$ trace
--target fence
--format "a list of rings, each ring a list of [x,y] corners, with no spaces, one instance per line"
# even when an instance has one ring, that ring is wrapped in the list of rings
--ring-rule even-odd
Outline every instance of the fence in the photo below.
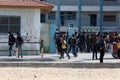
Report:
[[[40,48],[41,46],[40,45],[44,43],[41,42],[24,42],[22,46],[22,51],[23,55],[36,55],[40,54]],[[8,42],[0,42],[0,55],[4,55],[2,56],[7,55],[9,54],[9,47]],[[16,44],[13,45],[13,50],[16,50]],[[17,54],[13,52],[13,55],[15,55]]]

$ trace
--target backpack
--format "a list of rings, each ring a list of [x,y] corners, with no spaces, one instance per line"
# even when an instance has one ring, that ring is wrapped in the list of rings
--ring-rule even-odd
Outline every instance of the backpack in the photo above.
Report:
[[[11,36],[10,34],[9,39],[10,44],[14,44],[16,41],[15,37],[12,35]]]
[[[13,35],[11,38],[11,42],[14,42],[15,44],[15,37]]]
[[[66,41],[64,40],[62,44],[62,49],[66,49]]]
[[[120,43],[117,43],[117,46],[119,50],[120,48]]]
[[[55,35],[55,40],[58,41],[60,40],[60,35],[61,34],[57,33]]]

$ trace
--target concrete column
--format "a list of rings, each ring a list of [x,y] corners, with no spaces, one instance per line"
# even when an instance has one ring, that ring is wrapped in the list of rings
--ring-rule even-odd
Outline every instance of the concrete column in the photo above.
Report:
[[[57,18],[56,16],[58,30],[60,31],[60,22],[61,24],[60,15],[60,0],[57,0]]]
[[[81,31],[81,2],[83,1],[79,0],[78,1],[78,33],[82,32]]]
[[[103,0],[99,0],[100,12],[99,10],[100,17],[99,18],[100,20],[99,21],[100,33],[102,33],[103,21]]]

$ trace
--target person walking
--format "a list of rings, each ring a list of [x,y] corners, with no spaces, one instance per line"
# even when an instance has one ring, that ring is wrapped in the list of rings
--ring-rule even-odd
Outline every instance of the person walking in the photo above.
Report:
[[[61,44],[62,48],[62,50],[63,54],[62,52],[63,55],[62,55],[64,59],[64,54],[65,52],[69,60],[70,58],[70,56],[68,52],[67,51],[67,44],[65,39],[62,35],[61,40],[62,46]]]
[[[18,59],[20,54],[22,59],[23,58],[22,49],[22,45],[24,41],[23,40],[20,34],[19,33],[15,33],[17,34],[16,43],[16,47],[18,54]]]
[[[13,48],[14,42],[15,44],[15,39],[14,35],[10,32],[8,32],[9,36],[8,35],[8,39],[9,51],[9,55],[7,56],[12,56],[12,51],[14,51]]]
[[[69,50],[68,48],[68,53],[70,53],[71,49],[72,38],[71,36],[68,40],[68,42],[69,48],[68,46]]]
[[[103,59],[105,54],[105,50],[106,40],[106,36],[103,36],[101,40],[100,39],[99,44],[100,56],[100,63],[103,63]]]

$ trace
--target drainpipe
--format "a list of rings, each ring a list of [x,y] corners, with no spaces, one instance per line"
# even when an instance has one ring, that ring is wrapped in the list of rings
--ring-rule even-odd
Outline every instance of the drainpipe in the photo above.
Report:
[[[99,0],[100,11],[99,12],[100,18],[99,16],[100,21],[99,24],[100,30],[100,34],[102,34],[103,21],[103,0]]]
[[[60,17],[60,0],[57,0],[57,18],[56,16],[58,30],[60,31],[60,22],[61,24]]]
[[[81,32],[81,0],[78,0],[78,34],[82,33]]]

